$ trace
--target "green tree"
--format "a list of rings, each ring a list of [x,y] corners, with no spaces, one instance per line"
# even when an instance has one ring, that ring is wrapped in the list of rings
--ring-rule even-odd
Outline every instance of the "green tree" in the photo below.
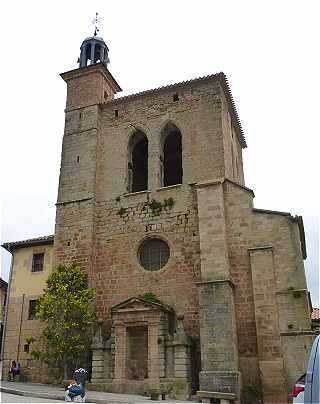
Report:
[[[68,369],[83,363],[90,349],[91,337],[91,331],[96,321],[96,317],[92,309],[93,302],[95,298],[95,293],[94,289],[88,287],[88,281],[87,274],[81,271],[80,267],[75,264],[68,266],[60,265],[51,273],[46,281],[47,285],[37,304],[37,318],[41,320],[44,326],[40,336],[34,344],[31,352],[32,356],[43,361],[49,365],[58,368],[62,368],[64,372],[64,378],[68,378]]]

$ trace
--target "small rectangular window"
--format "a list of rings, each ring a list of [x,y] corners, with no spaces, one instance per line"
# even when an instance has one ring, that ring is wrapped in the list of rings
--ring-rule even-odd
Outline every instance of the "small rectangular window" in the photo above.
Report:
[[[29,303],[29,307],[28,318],[29,320],[33,320],[36,319],[36,310],[37,300],[30,300]]]
[[[117,109],[114,110],[115,117],[118,117],[119,115],[119,113]]]
[[[173,95],[173,101],[179,101],[179,96],[177,93]]]
[[[43,271],[44,261],[44,253],[38,253],[33,255],[32,268],[32,272],[38,272]]]

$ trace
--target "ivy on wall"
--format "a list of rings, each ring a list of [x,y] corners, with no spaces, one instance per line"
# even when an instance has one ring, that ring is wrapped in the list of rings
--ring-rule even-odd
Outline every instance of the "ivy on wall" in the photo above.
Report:
[[[150,200],[152,201],[146,203],[145,208],[150,208],[154,216],[157,216],[164,210],[172,209],[175,203],[173,198],[171,197],[167,199],[166,199],[162,202],[155,199]]]
[[[150,201],[146,202],[142,209],[143,210],[150,209],[153,216],[159,216],[162,211],[166,211],[172,209],[175,203],[174,199],[171,197],[161,201],[154,199]],[[127,208],[123,207],[122,207],[118,210],[117,214],[121,217],[123,218],[126,214],[127,212]],[[117,203],[118,202],[120,200],[116,199]]]

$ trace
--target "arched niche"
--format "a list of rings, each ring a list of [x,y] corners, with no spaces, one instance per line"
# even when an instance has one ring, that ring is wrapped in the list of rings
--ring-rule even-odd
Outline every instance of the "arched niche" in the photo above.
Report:
[[[177,126],[172,123],[167,123],[161,132],[161,155],[160,159],[161,163],[161,170],[162,186],[168,186],[172,185],[181,184],[183,176],[182,157],[182,136],[180,131]]]
[[[148,189],[148,140],[145,134],[141,131],[136,131],[131,135],[128,146],[128,192],[137,192],[144,191]]]

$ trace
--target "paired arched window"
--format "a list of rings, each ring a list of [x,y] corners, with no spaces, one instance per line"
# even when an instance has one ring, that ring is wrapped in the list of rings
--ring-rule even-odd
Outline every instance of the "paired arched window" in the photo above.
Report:
[[[145,134],[140,131],[136,131],[131,137],[129,143],[128,181],[128,188],[129,192],[135,192],[144,191],[148,189],[148,140]]]
[[[180,130],[176,126],[172,124],[167,124],[162,132],[162,153],[161,158],[162,186],[168,186],[172,185],[181,184],[182,182],[183,171],[182,166],[182,139]]]
[[[166,125],[161,134],[161,153],[160,157],[161,185],[165,187],[182,183],[183,170],[182,167],[182,139],[180,130],[174,125],[170,123]],[[136,192],[148,190],[148,140],[145,134],[142,131],[138,130],[134,132],[130,138],[128,148],[128,192]]]

